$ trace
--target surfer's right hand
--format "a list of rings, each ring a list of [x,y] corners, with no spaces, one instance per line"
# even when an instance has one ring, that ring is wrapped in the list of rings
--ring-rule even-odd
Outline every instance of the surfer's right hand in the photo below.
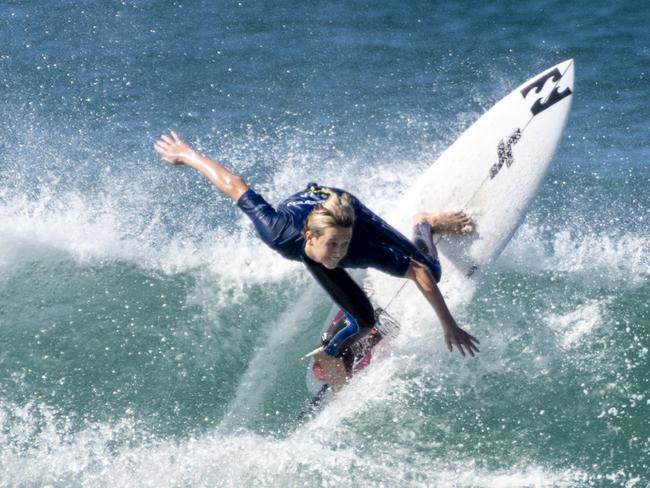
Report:
[[[173,164],[184,164],[191,160],[196,151],[184,141],[173,131],[171,131],[170,135],[162,135],[160,139],[155,143],[154,148],[161,156],[163,160]]]
[[[466,355],[466,350],[470,356],[474,357],[476,353],[480,352],[477,346],[479,342],[477,339],[456,325],[455,327],[446,327],[444,333],[444,337],[448,350],[452,352],[454,345],[459,352],[464,358]]]

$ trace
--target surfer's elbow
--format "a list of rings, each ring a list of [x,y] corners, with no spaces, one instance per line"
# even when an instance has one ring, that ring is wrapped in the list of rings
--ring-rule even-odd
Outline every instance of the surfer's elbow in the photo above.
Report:
[[[411,261],[404,277],[413,281],[421,288],[430,289],[436,286],[436,282],[427,267],[421,264],[416,261]]]
[[[421,281],[423,277],[427,270],[421,265],[415,261],[411,261],[406,272],[405,277],[413,281],[417,282]]]
[[[249,187],[243,178],[239,175],[231,174],[224,178],[223,182],[219,185],[216,186],[230,197],[235,203],[240,199],[242,195],[248,191]]]
[[[413,264],[413,262],[411,262],[408,267],[404,276],[404,278],[406,278],[410,280],[415,281],[416,276]]]

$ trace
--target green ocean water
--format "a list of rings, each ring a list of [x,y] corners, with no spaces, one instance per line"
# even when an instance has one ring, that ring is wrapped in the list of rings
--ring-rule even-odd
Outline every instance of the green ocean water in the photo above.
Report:
[[[479,2],[280,3],[272,6],[250,2],[0,2],[0,79],[3,90],[0,148],[0,486],[452,486],[465,487],[648,486],[650,482],[649,239],[648,69],[650,65],[649,9],[639,3]],[[331,303],[303,269],[265,249],[239,211],[197,174],[160,163],[151,146],[158,136],[173,127],[207,153],[230,164],[274,204],[312,180],[347,188],[380,214],[396,213],[395,203],[416,177],[482,112],[532,74],[570,57],[576,61],[575,96],[569,123],[547,180],[523,224],[498,261],[474,288],[444,273],[441,285],[459,322],[481,340],[481,355],[468,361],[446,351],[433,315],[410,288],[401,293],[393,311],[402,323],[402,333],[366,372],[304,423],[297,420],[309,400],[301,355],[314,347]]]

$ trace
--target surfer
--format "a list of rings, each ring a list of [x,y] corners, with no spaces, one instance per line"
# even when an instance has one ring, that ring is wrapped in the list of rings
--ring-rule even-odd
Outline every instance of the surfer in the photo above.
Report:
[[[410,241],[362,204],[357,198],[341,190],[310,183],[306,189],[288,198],[275,209],[245,183],[242,178],[195,150],[172,131],[169,135],[163,135],[155,144],[155,149],[165,161],[173,164],[190,166],[204,175],[222,192],[229,196],[252,221],[261,239],[274,250],[289,259],[302,261],[315,278],[346,313],[348,325],[334,335],[318,354],[317,358],[326,375],[329,384],[336,392],[346,382],[347,376],[341,355],[345,348],[360,338],[375,325],[375,310],[364,292],[344,270],[349,267],[376,268],[392,275],[413,280],[434,310],[442,326],[446,344],[450,352],[455,347],[462,356],[478,353],[478,340],[458,326],[448,309],[437,284],[442,273],[436,256]],[[431,232],[448,233],[468,233],[473,230],[471,220],[463,212],[450,212],[441,214],[419,213],[413,217],[421,241],[430,241]]]

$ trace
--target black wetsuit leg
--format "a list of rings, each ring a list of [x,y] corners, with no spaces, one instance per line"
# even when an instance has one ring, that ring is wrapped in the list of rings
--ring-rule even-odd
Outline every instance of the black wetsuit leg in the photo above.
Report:
[[[335,356],[338,356],[348,345],[364,336],[376,323],[374,307],[362,289],[349,275],[345,270],[340,268],[330,269],[305,257],[303,260],[308,269],[318,282],[338,305],[356,320],[359,327],[358,331],[346,330],[347,327],[338,332],[330,341],[337,343]],[[338,344],[337,337],[345,339]]]

